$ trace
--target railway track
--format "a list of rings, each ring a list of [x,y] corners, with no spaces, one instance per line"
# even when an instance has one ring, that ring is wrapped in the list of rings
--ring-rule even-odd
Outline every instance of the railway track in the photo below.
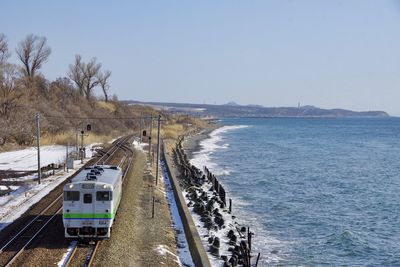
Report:
[[[102,240],[98,240],[91,244],[83,243],[76,243],[73,247],[72,251],[68,257],[65,264],[66,267],[77,266],[85,266],[90,267],[93,261],[96,254],[98,248]],[[130,168],[133,158],[134,153],[132,149],[123,143],[122,143],[117,146],[124,152],[124,155],[120,161],[118,165],[120,167],[124,166],[126,163],[126,167],[123,173],[123,177],[122,178],[124,183],[127,174]]]
[[[66,267],[76,266],[80,266],[89,267],[91,266],[94,260],[97,251],[100,244],[100,241],[96,241],[88,244],[76,243],[75,244],[72,251],[65,264]]]
[[[36,216],[29,220],[21,227],[16,231],[9,235],[7,239],[0,241],[0,266],[10,266],[16,262],[21,255],[41,234],[46,227],[62,212],[63,197],[62,192],[45,208]],[[93,162],[89,161],[85,166],[105,163],[114,157],[119,151],[123,151],[124,155],[120,161],[121,166],[125,164],[127,161],[131,162],[133,155],[133,150],[129,148],[126,144],[132,136],[126,136],[115,141],[110,149],[98,159]],[[91,253],[87,253],[87,257],[89,260],[82,265],[86,266],[90,266],[92,260],[99,244],[100,243],[96,241],[92,249],[88,248]]]

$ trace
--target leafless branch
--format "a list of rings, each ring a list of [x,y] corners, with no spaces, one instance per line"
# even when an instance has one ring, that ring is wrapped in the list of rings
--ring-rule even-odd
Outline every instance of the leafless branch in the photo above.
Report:
[[[101,66],[101,64],[96,62],[97,60],[96,58],[92,58],[90,62],[86,64],[85,73],[86,96],[88,100],[89,100],[92,95],[93,88],[99,84],[99,82],[96,78],[100,70]]]
[[[34,77],[38,70],[42,67],[43,63],[47,61],[51,53],[50,47],[46,45],[47,41],[45,37],[41,37],[31,34],[21,41],[16,49],[16,52],[19,58],[23,65],[22,70],[25,77],[30,77],[30,78]]]
[[[101,71],[99,71],[97,77],[98,82],[101,87],[105,98],[105,102],[108,102],[108,92],[109,86],[108,79],[109,79],[111,75],[111,71],[107,70],[103,72]]]
[[[82,61],[82,57],[80,55],[76,55],[74,64],[69,65],[69,70],[68,75],[71,80],[75,83],[79,92],[82,96],[85,95],[85,72],[86,64]]]
[[[10,53],[8,47],[8,43],[6,37],[3,33],[0,33],[0,65],[3,65],[10,56]]]

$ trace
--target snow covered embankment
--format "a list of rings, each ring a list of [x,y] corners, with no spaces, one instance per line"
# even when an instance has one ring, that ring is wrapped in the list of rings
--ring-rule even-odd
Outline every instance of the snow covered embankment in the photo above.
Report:
[[[32,180],[37,178],[37,174],[17,178],[3,179],[4,181],[25,182],[21,185],[9,186],[1,186],[0,190],[11,188],[13,191],[0,197],[0,231],[18,218],[28,210],[33,205],[38,202],[51,191],[81,168],[87,160],[82,164],[80,160],[75,161],[75,167],[67,173],[63,171],[43,179],[41,185]],[[37,151],[34,147],[22,150],[0,153],[0,170],[35,170],[37,167]],[[66,146],[46,146],[41,149],[41,166],[45,166],[52,163],[60,163],[65,161],[66,150]],[[86,146],[86,156],[92,157],[91,147],[94,145]]]

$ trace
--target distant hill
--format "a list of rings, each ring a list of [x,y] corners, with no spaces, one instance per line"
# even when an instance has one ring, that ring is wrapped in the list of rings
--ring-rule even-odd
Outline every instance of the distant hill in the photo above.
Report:
[[[389,114],[383,111],[362,111],[360,112],[342,109],[324,109],[313,106],[289,107],[265,107],[257,105],[249,105],[245,106],[232,102],[222,105],[193,104],[185,103],[171,103],[149,102],[129,101],[122,101],[128,104],[133,104],[146,105],[158,109],[162,109],[177,113],[183,113],[198,116],[202,116],[217,117],[221,118],[226,117],[273,117],[316,117],[329,118],[352,117],[369,117],[374,118],[389,117]]]
[[[223,105],[225,106],[241,106],[235,102],[229,102],[225,104]]]

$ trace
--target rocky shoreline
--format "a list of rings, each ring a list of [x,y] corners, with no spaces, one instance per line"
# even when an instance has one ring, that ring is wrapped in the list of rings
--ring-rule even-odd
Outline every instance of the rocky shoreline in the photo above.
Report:
[[[241,225],[235,220],[237,218],[232,214],[231,201],[226,196],[225,190],[213,173],[208,170],[206,166],[201,170],[190,164],[189,160],[195,152],[200,150],[200,142],[208,137],[211,132],[218,127],[214,125],[200,133],[195,135],[180,139],[173,150],[173,154],[174,164],[178,170],[181,189],[186,199],[187,205],[193,217],[204,247],[208,252],[210,260],[217,266],[256,266],[260,255],[255,255],[251,250],[251,239],[253,235],[248,227]]]

